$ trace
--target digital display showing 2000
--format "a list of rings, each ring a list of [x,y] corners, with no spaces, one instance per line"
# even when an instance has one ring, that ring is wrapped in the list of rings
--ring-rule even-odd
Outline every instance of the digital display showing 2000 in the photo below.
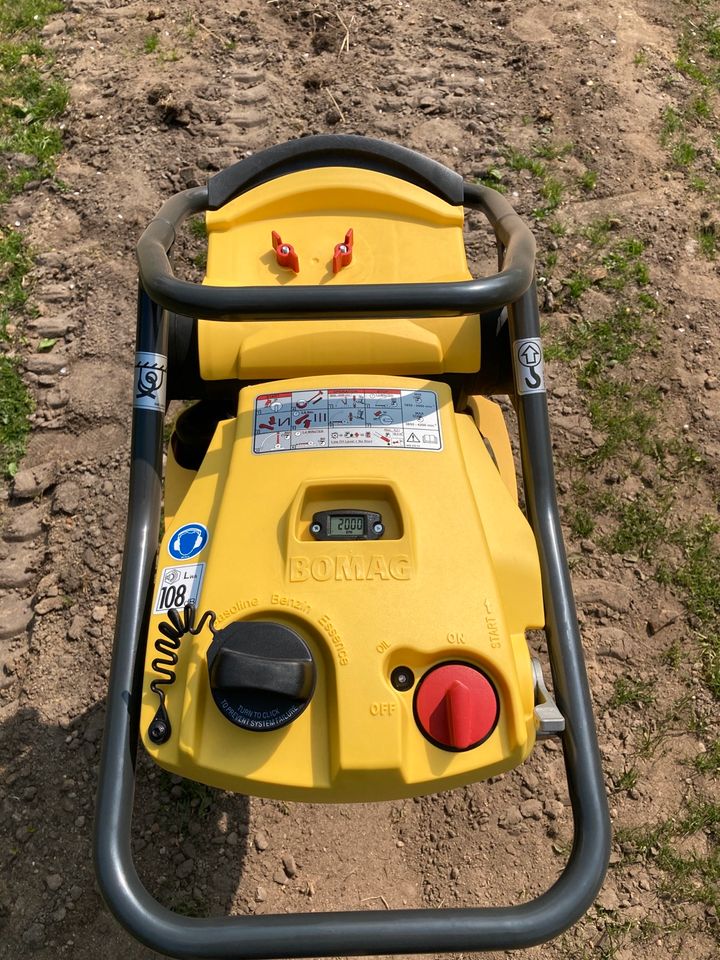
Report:
[[[352,536],[365,533],[365,517],[356,515],[335,515],[329,517],[329,527],[328,532],[330,536],[337,536],[348,535]]]

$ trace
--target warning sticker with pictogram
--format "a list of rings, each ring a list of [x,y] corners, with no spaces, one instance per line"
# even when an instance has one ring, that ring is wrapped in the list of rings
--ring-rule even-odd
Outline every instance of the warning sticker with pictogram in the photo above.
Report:
[[[285,451],[348,448],[442,450],[442,441],[437,396],[433,391],[372,388],[326,388],[260,395],[255,403],[253,451],[259,454]]]

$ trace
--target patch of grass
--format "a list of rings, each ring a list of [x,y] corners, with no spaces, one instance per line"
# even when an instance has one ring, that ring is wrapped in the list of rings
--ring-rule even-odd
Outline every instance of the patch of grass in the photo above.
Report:
[[[28,418],[33,409],[33,404],[25,387],[18,364],[12,357],[0,356],[0,474],[13,476],[24,451],[29,427]],[[31,258],[21,235],[16,230],[0,228],[0,340],[13,340],[8,331],[12,316],[22,310],[27,300],[27,293],[22,281],[31,265]]]
[[[643,48],[639,48],[634,55],[633,61],[636,66],[643,66],[647,65],[648,61],[648,57],[647,53]]]
[[[682,815],[652,826],[617,830],[616,837],[628,861],[636,863],[652,862],[664,875],[658,889],[660,896],[671,904],[698,903],[716,912],[720,906],[720,804],[704,799],[689,805]],[[689,839],[696,842],[688,844]]]
[[[592,279],[586,274],[580,271],[576,271],[563,281],[567,296],[574,301],[578,301],[584,292],[592,286]]]
[[[700,226],[698,236],[698,240],[701,251],[704,257],[711,260],[716,258],[718,251],[718,238],[716,225],[713,223],[705,223]]]
[[[657,393],[651,388],[637,388],[623,380],[607,380],[599,377],[592,383],[588,403],[588,410],[593,426],[605,436],[596,450],[588,459],[588,466],[600,464],[630,449],[634,458],[642,454],[650,456],[656,455],[656,444],[654,436],[656,428],[654,410],[658,402]]]
[[[689,167],[695,160],[697,156],[697,151],[693,144],[687,140],[683,139],[675,145],[671,154],[673,162],[679,167]]]
[[[47,16],[62,11],[63,4],[54,0],[5,0],[0,6],[0,153],[4,157],[0,167],[0,207],[32,181],[51,176],[54,171],[53,159],[62,147],[61,134],[53,124],[64,112],[67,102],[67,87],[50,76],[51,60],[38,39],[39,31]],[[10,352],[0,358],[0,474],[13,476],[23,452],[29,427],[28,418],[34,406],[24,384],[17,363]],[[16,338],[10,324],[25,308],[27,297],[24,281],[31,264],[31,257],[21,235],[13,229],[0,227],[0,339],[11,342]]]
[[[574,536],[578,538],[586,538],[592,533],[595,527],[595,521],[591,512],[583,507],[578,507],[571,513],[570,524],[571,530]]]
[[[660,569],[659,578],[673,584],[683,590],[686,604],[691,612],[695,616],[699,626],[706,681],[714,696],[720,700],[720,527],[712,517],[706,517],[692,529],[675,531],[675,539],[683,550],[683,560],[674,570]]]
[[[638,782],[639,776],[638,770],[634,767],[630,767],[617,777],[615,783],[615,789],[618,791],[627,791],[634,788]]]
[[[617,528],[607,541],[608,548],[612,553],[623,554],[635,554],[646,560],[653,559],[656,546],[667,538],[667,523],[665,515],[652,500],[636,501],[622,504]]]
[[[682,116],[672,107],[667,107],[662,111],[661,118],[662,124],[661,128],[660,139],[662,146],[667,146],[673,136],[683,128]]]
[[[568,227],[557,220],[553,220],[546,223],[547,228],[552,235],[556,237],[562,237],[568,234]]]
[[[610,233],[618,223],[608,216],[591,222],[583,231],[583,236],[587,238],[594,247],[602,247],[606,246],[609,240]]]
[[[720,741],[715,741],[709,749],[704,753],[699,754],[694,760],[693,765],[699,773],[720,774]]]
[[[146,54],[154,53],[158,49],[159,43],[159,35],[155,32],[145,35],[143,42],[143,49]]]
[[[589,192],[593,191],[597,184],[597,172],[592,170],[587,170],[579,179],[578,184],[584,191]]]
[[[548,202],[544,209],[546,213],[554,211],[560,204],[564,190],[563,184],[557,179],[550,177],[546,177],[540,191],[542,197]]]
[[[205,240],[207,237],[207,228],[205,218],[204,216],[196,216],[187,221],[187,228],[190,234],[194,239],[201,240]]]
[[[0,152],[5,156],[0,168],[0,203],[5,202],[28,183],[51,175],[54,169],[52,161],[61,148],[61,135],[52,123],[64,112],[67,102],[67,87],[49,76],[47,68],[50,59],[35,36],[46,14],[62,9],[61,4],[31,0],[6,0],[0,11]]]
[[[518,171],[528,171],[534,176],[540,178],[544,178],[547,172],[545,165],[539,160],[533,157],[510,148],[506,155],[506,161],[511,170]]]
[[[660,304],[654,296],[645,291],[638,291],[637,298],[638,303],[643,309],[656,314],[660,309]]]
[[[572,153],[575,145],[571,142],[567,142],[560,144],[540,144],[533,149],[534,155],[547,160],[555,160]]]
[[[22,282],[33,262],[21,234],[12,228],[0,228],[0,338],[5,337],[5,331],[10,319],[10,314],[21,309],[27,300],[27,293]]]
[[[29,426],[28,419],[33,410],[33,404],[24,384],[17,362],[7,357],[0,356],[0,474],[12,477],[16,474],[18,463],[24,453]]]
[[[695,116],[701,120],[707,120],[711,118],[712,114],[712,108],[707,96],[707,92],[702,95],[694,98],[691,102],[690,109]]]
[[[614,685],[614,692],[608,703],[608,708],[612,710],[625,706],[641,707],[655,703],[654,688],[655,684],[649,681],[641,681],[629,676],[617,678]]]

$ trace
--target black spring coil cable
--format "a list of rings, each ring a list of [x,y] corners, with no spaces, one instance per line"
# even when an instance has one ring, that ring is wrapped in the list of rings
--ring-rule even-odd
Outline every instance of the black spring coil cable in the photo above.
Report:
[[[176,608],[169,609],[167,613],[170,622],[164,621],[159,624],[158,629],[163,636],[157,638],[154,645],[160,656],[154,658],[151,665],[152,670],[160,676],[153,679],[150,684],[150,690],[159,697],[160,703],[155,715],[148,728],[148,737],[155,745],[165,743],[171,735],[172,729],[165,705],[165,691],[162,687],[172,685],[177,677],[173,668],[177,665],[179,658],[176,651],[179,650],[182,638],[188,634],[196,637],[207,623],[214,636],[216,615],[213,611],[207,611],[195,627],[195,616],[196,610],[194,604],[190,603],[184,607],[182,616]]]

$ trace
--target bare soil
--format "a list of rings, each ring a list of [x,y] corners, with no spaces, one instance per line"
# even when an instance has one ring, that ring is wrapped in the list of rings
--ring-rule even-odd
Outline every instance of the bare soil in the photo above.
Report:
[[[643,238],[652,294],[664,305],[655,348],[632,363],[635,381],[660,386],[660,432],[690,439],[707,464],[718,462],[717,320],[720,280],[716,264],[699,256],[696,225],[714,215],[702,193],[692,194],[659,140],[662,112],[678,94],[663,82],[674,61],[686,4],[652,0],[528,0],[448,0],[440,7],[430,2],[287,0],[119,2],[72,0],[44,34],[72,91],[58,176],[21,195],[8,210],[38,251],[33,294],[40,315],[28,327],[27,377],[38,403],[29,451],[17,484],[2,500],[0,594],[6,625],[0,645],[0,743],[4,772],[0,795],[0,958],[148,958],[108,914],[94,885],[90,850],[94,796],[125,522],[136,278],[133,244],[164,198],[243,156],[291,137],[324,132],[360,133],[393,140],[427,153],[471,178],[498,171],[518,210],[527,217],[542,203],[538,179],[506,163],[509,148],[530,154],[537,143],[573,143],[573,149],[553,162],[566,184],[596,170],[596,187],[567,190],[555,214],[569,229],[561,239],[537,221],[541,273],[555,251],[557,276],[569,276],[589,255],[580,230],[601,218],[614,218],[619,234]],[[193,915],[502,904],[520,901],[544,890],[562,870],[572,832],[561,750],[551,740],[518,770],[493,782],[416,800],[343,807],[279,803],[234,796],[170,778],[140,758],[134,846],[145,883],[162,902]],[[593,534],[567,530],[615,831],[677,819],[695,798],[717,796],[717,781],[691,764],[718,736],[698,647],[681,595],[658,583],[645,559],[601,550],[602,520]],[[717,912],[690,895],[664,896],[667,870],[626,843],[616,843],[605,888],[589,916],[559,941],[524,953],[528,960],[597,957],[712,960],[718,956]],[[551,365],[551,411],[564,517],[577,510],[576,454],[601,442],[586,413],[572,364]],[[557,284],[540,286],[549,335],[612,306],[612,295],[591,289],[578,306],[562,306]],[[682,510],[689,520],[717,512],[712,473],[683,477]],[[616,680],[640,680],[652,694],[647,703],[618,704]],[[649,472],[614,477],[621,497],[631,499],[655,479]],[[714,837],[702,829],[685,837],[685,852],[706,856]],[[190,275],[197,250],[189,240],[178,253]],[[486,240],[469,244],[477,267],[492,248]],[[50,353],[35,349],[46,335],[59,338]],[[679,649],[674,667],[662,657]]]

